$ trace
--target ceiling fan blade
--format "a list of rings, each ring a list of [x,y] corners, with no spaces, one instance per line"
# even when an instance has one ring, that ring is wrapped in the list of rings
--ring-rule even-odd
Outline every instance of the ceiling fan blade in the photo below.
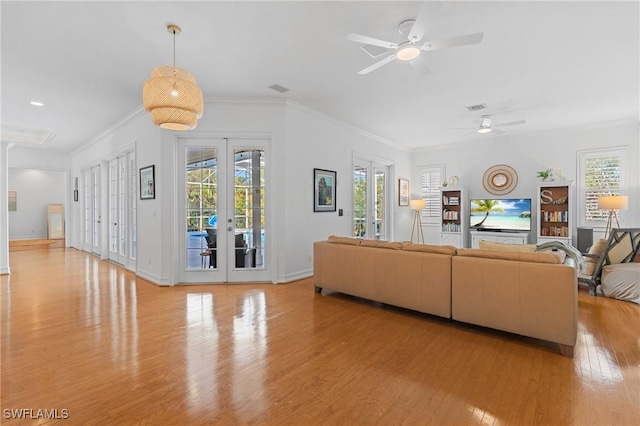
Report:
[[[358,74],[363,75],[367,74],[375,70],[392,61],[396,58],[395,54],[392,54],[380,61],[358,72]]]
[[[524,124],[527,122],[524,120],[519,120],[517,121],[516,121],[504,123],[494,125],[493,127],[505,127]]]
[[[432,16],[441,6],[441,2],[428,1],[424,1],[418,14],[415,20],[415,22],[411,30],[408,35],[408,39],[417,41],[421,40],[425,33],[427,29],[427,22],[430,16]]]
[[[493,126],[492,129],[493,130],[489,133],[501,134],[505,134],[507,132],[497,129],[496,130]]]
[[[347,35],[347,39],[355,42],[365,44],[382,47],[390,49],[397,49],[397,44],[390,42],[365,36],[359,34],[351,33]]]
[[[427,51],[473,44],[476,44],[482,41],[483,33],[474,33],[466,35],[436,40],[431,40],[424,43],[421,48],[422,50]]]
[[[410,63],[413,68],[413,69],[422,74],[429,74],[431,71],[429,67],[427,65],[426,61],[422,55],[421,55],[416,58],[410,61]]]
[[[453,130],[477,130],[477,128],[450,128]]]

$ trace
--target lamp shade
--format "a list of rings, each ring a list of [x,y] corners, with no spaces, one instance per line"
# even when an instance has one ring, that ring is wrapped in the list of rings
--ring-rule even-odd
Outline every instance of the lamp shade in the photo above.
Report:
[[[422,199],[416,199],[410,201],[410,208],[413,210],[421,210],[425,208],[426,206],[426,201]]]
[[[628,209],[628,196],[616,195],[610,196],[598,196],[598,208],[602,210],[624,210]]]
[[[197,126],[197,120],[203,115],[203,97],[201,89],[197,85],[194,76],[186,70],[170,66],[162,66],[156,68],[152,71],[151,78],[145,82],[143,89],[143,103],[145,110],[151,113],[153,123],[165,129],[178,130],[191,130]]]

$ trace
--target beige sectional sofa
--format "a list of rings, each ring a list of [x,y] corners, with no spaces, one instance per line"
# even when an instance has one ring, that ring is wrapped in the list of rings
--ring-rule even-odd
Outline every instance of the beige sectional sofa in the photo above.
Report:
[[[572,356],[577,336],[577,285],[576,270],[572,262],[555,253],[502,251],[497,247],[490,249],[456,249],[451,246],[443,246],[363,240],[352,238],[331,236],[327,241],[314,242],[314,284],[318,293],[326,289],[468,323],[558,343],[563,356]]]

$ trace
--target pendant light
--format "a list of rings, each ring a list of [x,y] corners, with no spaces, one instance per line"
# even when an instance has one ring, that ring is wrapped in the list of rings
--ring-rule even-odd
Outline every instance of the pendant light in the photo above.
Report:
[[[175,66],[175,37],[181,33],[181,29],[175,25],[167,25],[167,31],[173,35],[173,66],[161,66],[154,69],[151,74],[151,78],[145,82],[143,89],[143,103],[145,110],[151,113],[153,123],[163,128],[173,130],[191,130],[197,126],[197,120],[203,115],[203,97],[201,89],[197,85],[194,76],[189,72]]]

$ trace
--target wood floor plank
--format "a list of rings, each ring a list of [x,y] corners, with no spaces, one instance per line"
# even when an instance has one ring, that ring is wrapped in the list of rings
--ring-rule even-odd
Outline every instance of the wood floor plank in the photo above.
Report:
[[[573,360],[562,356],[553,344],[374,303],[336,293],[314,294],[313,279],[278,286],[257,284],[157,287],[110,263],[73,249],[13,251],[10,256],[12,275],[1,277],[1,402],[3,415],[13,409],[68,409],[69,417],[65,424],[91,425],[116,424],[200,424],[389,425],[462,424],[627,425],[640,423],[640,306],[579,291],[579,336]],[[21,420],[2,418],[2,424],[57,424],[61,420],[31,419]]]

